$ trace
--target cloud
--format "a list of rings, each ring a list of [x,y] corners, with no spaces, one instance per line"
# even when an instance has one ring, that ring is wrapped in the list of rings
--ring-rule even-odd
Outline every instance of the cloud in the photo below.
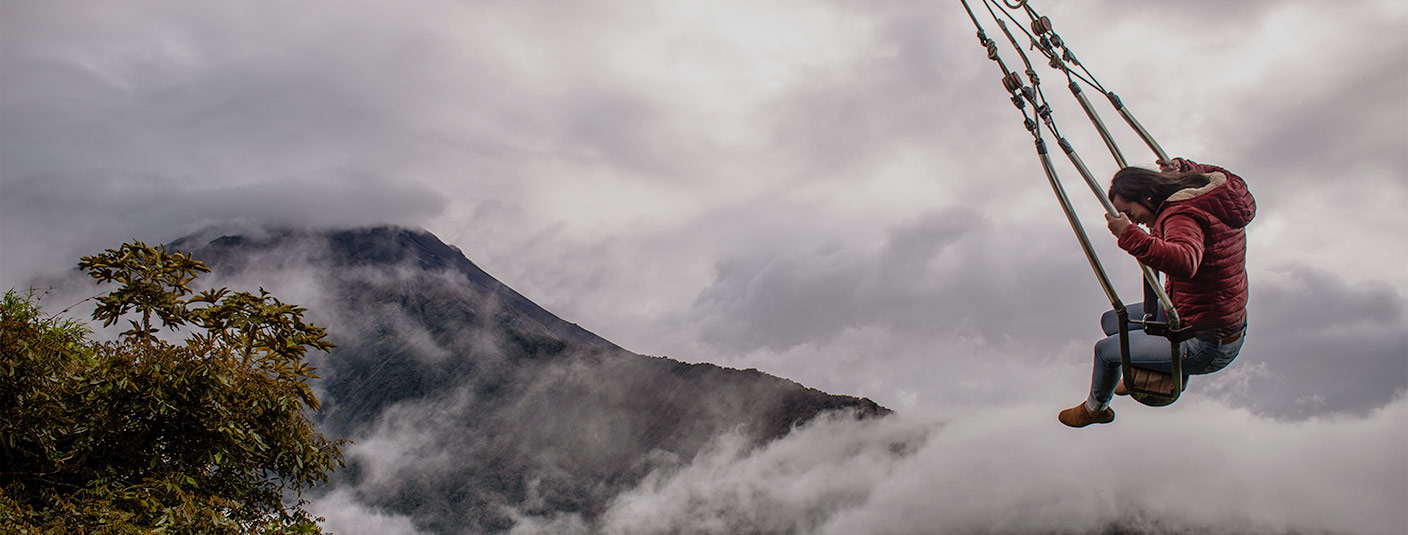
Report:
[[[1022,330],[1023,337],[1038,340],[1064,340],[1064,324],[1039,321],[1050,308],[1070,305],[1049,281],[1057,276],[1093,280],[1081,258],[1066,254],[1068,243],[1029,245],[1005,238],[1025,222],[998,221],[962,207],[927,213],[888,230],[883,242],[872,246],[830,245],[811,250],[748,251],[752,255],[719,264],[715,283],[702,291],[694,305],[703,340],[727,350],[784,349],[807,342],[824,344],[846,329],[876,325],[914,335],[971,328],[996,341]],[[1004,307],[1021,296],[1029,296],[1033,308]]]
[[[375,422],[353,436],[354,443],[345,449],[349,465],[355,465],[356,475],[351,479],[357,483],[353,488],[358,496],[379,498],[406,492],[408,488],[456,465],[475,461],[480,456],[475,453],[483,444],[453,444],[455,440],[463,437],[447,436],[444,431],[463,425],[464,415],[474,402],[474,393],[467,386],[441,396],[407,400],[387,407],[376,415]]]
[[[366,534],[387,535],[422,535],[426,532],[417,530],[409,517],[380,511],[363,505],[353,498],[353,491],[344,489],[327,494],[310,501],[306,509],[315,512],[314,514],[325,519],[321,525],[326,532],[350,535]]]
[[[858,422],[846,415],[813,422],[808,428],[787,438],[756,449],[739,436],[725,435],[712,448],[682,467],[658,471],[647,477],[638,488],[620,495],[603,518],[602,534],[687,533],[813,533],[836,512],[865,505],[875,484],[893,475],[892,470],[923,442],[930,430],[923,426],[905,425],[887,421]]]
[[[1238,392],[1227,391],[1228,398],[1265,414],[1298,418],[1318,413],[1341,411],[1363,413],[1377,408],[1404,392],[1408,371],[1408,300],[1391,286],[1381,283],[1351,284],[1334,274],[1303,266],[1290,266],[1263,274],[1255,290],[1255,298],[1249,310],[1249,336],[1238,366],[1251,364],[1259,376],[1239,378],[1248,381]],[[1214,374],[1211,385],[1218,390],[1230,385]]]
[[[814,422],[782,440],[757,449],[743,448],[727,436],[688,465],[655,473],[637,489],[620,495],[606,514],[600,532],[612,534],[760,532],[862,534],[934,533],[1091,533],[1115,527],[1151,533],[1312,533],[1381,534],[1402,532],[1408,525],[1400,506],[1408,496],[1404,451],[1408,446],[1408,400],[1401,398],[1361,418],[1316,418],[1297,424],[1283,423],[1212,402],[1184,403],[1173,409],[1123,409],[1114,425],[1072,431],[1056,423],[1052,407],[1032,404],[940,416],[941,423],[901,417],[859,423],[842,418]]]
[[[246,228],[263,226],[329,228],[361,226],[380,222],[424,220],[443,209],[446,202],[434,192],[413,183],[398,186],[365,177],[346,176],[321,180],[278,180],[230,186],[193,183],[184,179],[157,176],[139,177],[117,172],[95,185],[87,177],[59,176],[36,176],[7,182],[0,205],[8,216],[24,224],[5,227],[0,233],[10,250],[24,254],[7,255],[6,284],[21,285],[25,276],[44,275],[76,262],[79,256],[93,254],[137,238],[154,244],[168,242],[213,227]],[[55,243],[52,235],[61,233],[69,237]]]
[[[647,7],[611,0],[494,3],[445,0],[410,9],[376,2],[304,2],[295,7],[243,2],[87,2],[78,10],[50,2],[5,2],[0,33],[0,285],[19,286],[129,238],[159,243],[216,223],[356,226],[386,222],[427,227],[537,303],[634,351],[758,368],[829,390],[871,396],[897,407],[1005,406],[1057,391],[1082,390],[1097,317],[1107,306],[1045,184],[1030,143],[960,8],[925,2],[683,2]],[[1263,209],[1249,230],[1253,325],[1245,355],[1229,370],[1195,382],[1196,395],[1285,419],[1373,411],[1405,386],[1402,311],[1408,246],[1384,236],[1405,223],[1407,50],[1401,1],[1336,4],[1308,2],[1056,3],[1047,11],[1068,43],[1175,153],[1226,165],[1247,178]],[[1062,128],[1099,178],[1114,171],[1099,139],[1061,88],[1060,75],[1039,65]],[[1138,296],[1137,273],[1103,233],[1099,206],[1074,183],[1067,183],[1099,251],[1126,301]],[[1103,112],[1134,163],[1151,159],[1111,113]],[[1077,175],[1057,156],[1059,172],[1069,181]]]
[[[1262,207],[1250,230],[1251,327],[1245,353],[1225,372],[1194,379],[1187,398],[1170,411],[1123,410],[1117,426],[1074,435],[1055,427],[1050,413],[1081,398],[1104,299],[1047,188],[1030,143],[959,6],[907,1],[865,6],[851,2],[750,1],[682,2],[643,7],[637,1],[469,2],[443,0],[410,9],[380,2],[313,1],[291,6],[243,2],[5,2],[0,32],[0,285],[18,286],[134,237],[156,244],[215,224],[335,227],[390,223],[427,227],[533,301],[634,351],[757,368],[831,391],[869,396],[908,415],[869,427],[824,423],[797,432],[817,444],[811,455],[800,441],[743,451],[722,440],[711,456],[658,472],[644,489],[699,502],[652,502],[644,491],[623,497],[611,516],[618,529],[654,529],[640,507],[657,507],[674,518],[879,533],[1026,525],[1001,515],[1014,507],[1072,529],[1111,523],[1280,531],[1402,532],[1403,524],[1380,500],[1403,501],[1404,318],[1408,245],[1386,237],[1405,225],[1408,59],[1403,2],[1055,3],[1045,9],[1065,39],[1173,153],[1228,166],[1248,180]],[[1063,130],[1099,178],[1115,171],[1102,143],[1061,88],[1060,75],[1039,65]],[[1063,468],[1096,452],[1148,452],[1148,442],[1173,444],[1170,463],[1149,468],[1184,492],[1165,494],[1110,461],[1099,471]],[[1098,249],[1126,301],[1138,298],[1137,273],[1103,233],[1100,209],[1077,183],[1067,182]],[[404,521],[367,508],[350,492],[325,498],[338,526],[412,532]],[[292,267],[231,285],[269,288],[318,312],[320,282]],[[389,426],[364,457],[413,458],[423,445]],[[591,530],[578,517],[541,518],[519,510],[520,533]],[[945,423],[901,456],[864,436],[930,433],[926,417]],[[1152,159],[1112,113],[1102,112],[1135,164]],[[718,510],[748,494],[775,509]],[[353,333],[358,319],[325,317],[330,326]],[[1206,444],[1236,444],[1227,456],[1207,455]],[[407,406],[406,422],[442,423]],[[1077,175],[1057,156],[1058,171],[1069,181]],[[769,474],[776,490],[743,472]],[[896,518],[937,524],[886,524]]]

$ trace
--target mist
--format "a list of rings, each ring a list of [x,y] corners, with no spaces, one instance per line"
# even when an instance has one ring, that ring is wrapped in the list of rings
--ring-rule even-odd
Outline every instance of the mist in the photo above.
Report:
[[[753,449],[736,435],[722,435],[694,459],[660,465],[637,487],[616,497],[600,522],[590,526],[577,516],[521,516],[514,535],[587,534],[633,535],[675,533],[708,534],[765,533],[860,534],[952,533],[1079,534],[1108,532],[1246,534],[1317,533],[1387,535],[1408,530],[1408,481],[1402,476],[1408,468],[1408,401],[1401,397],[1363,417],[1319,417],[1289,424],[1206,400],[1188,400],[1171,409],[1147,409],[1122,399],[1116,425],[1080,430],[1067,429],[1055,422],[1049,405],[1033,404],[938,414],[907,414],[866,421],[837,416],[807,423],[783,439]],[[313,503],[331,530],[352,535],[377,532],[358,523],[376,517],[378,528],[396,520],[357,506],[338,494]]]

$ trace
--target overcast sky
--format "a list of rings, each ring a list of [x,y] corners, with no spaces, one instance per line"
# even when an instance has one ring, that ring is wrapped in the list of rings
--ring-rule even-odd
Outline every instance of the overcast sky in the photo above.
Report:
[[[1030,408],[1047,420],[1085,396],[1099,315],[1108,306],[1046,184],[1031,143],[958,2],[813,0],[571,1],[35,2],[2,0],[0,12],[0,285],[15,288],[131,238],[161,243],[213,224],[345,226],[390,223],[428,229],[529,299],[633,351],[766,371],[832,392],[865,396],[909,414]],[[1202,417],[1243,410],[1269,428],[1322,418],[1397,418],[1401,425],[1408,370],[1408,75],[1408,6],[1399,1],[1047,1],[1035,3],[1102,83],[1117,92],[1170,153],[1227,167],[1247,180],[1261,210],[1249,229],[1250,331],[1242,356],[1225,372],[1192,380],[1188,402],[1160,411],[1116,403],[1121,419],[1196,426]],[[1057,150],[1057,166],[1126,302],[1140,300],[1137,270],[1105,231],[1099,205]],[[1107,178],[1116,167],[1055,71],[1038,64],[1059,125],[1098,177]],[[1132,162],[1152,166],[1153,156],[1096,97]],[[1408,455],[1408,438],[1400,425],[1385,448]]]

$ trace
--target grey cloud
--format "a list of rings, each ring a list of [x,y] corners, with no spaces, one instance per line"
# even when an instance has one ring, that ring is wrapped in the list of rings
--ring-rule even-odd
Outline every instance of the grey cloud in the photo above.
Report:
[[[239,185],[219,185],[193,182],[184,178],[123,173],[113,173],[94,184],[92,177],[45,175],[6,180],[1,205],[8,221],[0,234],[7,248],[4,283],[21,287],[30,279],[76,263],[79,256],[96,253],[133,239],[160,244],[216,225],[265,225],[321,228],[351,226],[381,222],[422,222],[443,210],[446,201],[433,191],[413,182],[403,183],[346,175],[313,179],[272,180]]]
[[[561,116],[561,129],[556,134],[558,146],[550,152],[591,163],[615,166],[656,178],[673,177],[688,173],[684,167],[692,158],[681,158],[689,152],[679,144],[687,139],[687,133],[669,131],[673,125],[659,105],[646,95],[628,88],[614,88],[607,90],[589,87],[573,87],[553,115]]]
[[[824,65],[789,63],[782,90],[759,108],[727,108],[747,116],[748,142],[710,137],[714,117],[680,113],[671,90],[622,72],[617,62],[629,51],[670,66],[684,80],[728,77],[731,66],[676,62],[672,51],[631,39],[663,14],[613,2],[440,2],[413,11],[394,4],[331,2],[272,8],[241,2],[5,3],[0,21],[0,135],[3,282],[12,285],[133,237],[163,242],[221,218],[317,225],[359,225],[388,221],[436,228],[532,298],[631,348],[689,359],[732,359],[811,384],[863,395],[967,388],[966,405],[1006,405],[1083,391],[1096,318],[1106,305],[1044,185],[1025,133],[957,4],[835,2],[849,18],[870,26],[848,60]],[[1401,15],[1325,25],[1336,14],[1382,11],[1374,4],[1203,2],[1052,4],[1058,28],[1086,59],[1149,68],[1145,50],[1187,51],[1181,61],[1201,67],[1208,38],[1229,45],[1214,52],[1251,66],[1266,59],[1250,51],[1258,24],[1285,23],[1279,36],[1315,48],[1294,58],[1298,70],[1249,77],[1255,70],[1199,73],[1223,88],[1203,101],[1172,101],[1147,72],[1114,72],[1110,81],[1144,96],[1129,103],[1167,125],[1205,125],[1175,142],[1212,147],[1208,158],[1246,172],[1269,220],[1300,203],[1325,204],[1307,184],[1333,179],[1354,196],[1366,171],[1389,185],[1376,199],[1402,196],[1405,84]],[[1389,287],[1366,286],[1297,265],[1286,282],[1254,279],[1253,325],[1246,352],[1231,369],[1195,382],[1188,401],[1213,398],[1227,405],[1305,421],[1328,434],[1357,430],[1314,418],[1325,413],[1371,414],[1404,385],[1403,288],[1385,271],[1365,276]],[[597,233],[597,216],[545,211],[540,197],[569,184],[605,177],[626,186],[597,183],[596,211],[637,214],[628,229]],[[859,206],[849,198],[898,162],[912,162],[903,177],[882,183],[893,199],[934,195],[917,184],[942,184],[929,209]],[[1104,32],[1144,24],[1172,27],[1179,41],[1129,42],[1108,50],[1089,45]],[[632,206],[636,188],[679,188],[668,221]],[[1090,229],[1122,287],[1134,289],[1128,267],[1095,227]],[[1343,235],[1353,250],[1401,252],[1377,236]],[[1317,227],[1356,221],[1358,202],[1342,202]],[[1341,487],[1401,499],[1397,482]],[[1080,113],[1066,101],[1057,113],[1063,127],[1076,131]],[[1304,247],[1293,233],[1269,245],[1267,254]],[[680,39],[714,43],[708,29],[682,27]],[[1275,18],[1288,11],[1323,8],[1311,22]],[[574,528],[571,519],[542,519],[543,531]],[[1197,430],[1206,424],[1194,417],[1160,422]],[[1097,140],[1078,146],[1092,162],[1100,149]],[[1117,516],[1122,506],[1108,500],[1095,510]],[[885,517],[854,512],[849,523]]]
[[[698,296],[693,311],[701,341],[730,353],[767,355],[781,366],[801,365],[791,376],[842,391],[864,393],[895,405],[890,392],[856,390],[808,370],[813,366],[851,368],[856,357],[947,389],[994,380],[1011,385],[1027,384],[1037,370],[1007,371],[973,357],[995,351],[1008,353],[1016,366],[1046,365],[1039,356],[1057,352],[1074,364],[1087,366],[1090,346],[1100,337],[1096,320],[1106,304],[1073,240],[1065,235],[1053,242],[1027,243],[1037,237],[1025,234],[1017,243],[1004,243],[1011,229],[962,210],[932,214],[891,230],[884,245],[873,249],[838,248],[809,251],[756,252],[718,265],[717,279]],[[1271,416],[1295,419],[1336,412],[1362,414],[1384,405],[1408,386],[1408,339],[1404,325],[1408,303],[1388,284],[1352,285],[1334,275],[1302,265],[1257,276],[1250,307],[1251,327],[1243,354],[1226,372],[1195,378],[1195,395],[1212,397]],[[1102,256],[1128,303],[1141,299],[1136,287],[1120,278],[1128,259],[1118,252]],[[881,381],[892,388],[916,388],[899,375]],[[957,339],[974,333],[990,348],[977,348]],[[1076,375],[1068,390],[1082,392],[1088,378]],[[956,391],[929,395],[956,401],[966,397]],[[876,372],[852,371],[855,376],[875,376]]]
[[[151,242],[168,240],[224,219],[281,225],[352,225],[385,222],[416,224],[431,220],[445,207],[445,200],[416,175],[417,143],[425,136],[401,116],[391,72],[347,59],[367,55],[340,49],[328,33],[337,26],[300,28],[299,17],[264,18],[255,6],[235,4],[210,5],[192,11],[179,3],[155,3],[119,7],[96,4],[79,11],[41,4],[6,4],[4,22],[5,91],[0,92],[0,130],[5,140],[0,165],[3,199],[6,283],[14,284],[97,247],[111,247],[134,236]],[[395,38],[384,33],[362,34],[367,41]],[[418,65],[409,57],[395,65]]]
[[[273,178],[332,169],[369,157],[366,136],[399,126],[399,120],[379,101],[380,75],[356,63],[338,60],[333,39],[317,39],[290,19],[263,19],[257,9],[241,9],[238,4],[211,5],[209,10],[186,10],[177,4],[147,4],[144,17],[124,16],[95,5],[92,14],[28,7],[7,13],[7,33],[17,33],[7,41],[8,81],[4,111],[7,140],[6,176],[21,176],[60,169],[90,173],[110,169],[181,176],[199,182],[245,180],[247,173]],[[61,99],[45,93],[49,87],[61,88]]]
[[[953,19],[943,16],[944,8],[934,4],[889,4],[859,15],[871,19],[871,42],[860,56],[833,71],[813,73],[785,96],[773,114],[773,135],[797,160],[799,181],[864,179],[886,160],[935,153],[965,154],[960,148],[982,143],[993,136],[973,136],[964,134],[999,132],[1015,124],[988,122],[992,109],[968,104],[975,101],[1003,103],[999,87],[975,87],[952,83],[959,73],[966,74],[983,53],[969,33],[947,33]],[[956,182],[955,187],[963,187],[962,181],[946,177],[933,178]]]
[[[1386,285],[1351,285],[1331,274],[1303,266],[1293,266],[1279,272],[1284,278],[1258,281],[1249,310],[1249,335],[1243,353],[1229,371],[1244,365],[1253,369],[1227,377],[1209,376],[1209,387],[1236,403],[1270,415],[1293,418],[1328,412],[1368,413],[1408,390],[1408,300]]]
[[[1246,160],[1257,162],[1264,172],[1273,172],[1279,177],[1303,183],[1340,182],[1362,175],[1397,177],[1408,176],[1408,151],[1402,141],[1408,138],[1408,106],[1400,96],[1408,93],[1408,39],[1399,31],[1365,32],[1369,37],[1359,44],[1367,50],[1389,50],[1387,54],[1368,54],[1342,64],[1326,66],[1307,73],[1299,73],[1295,82],[1281,89],[1285,99],[1265,100],[1260,95],[1248,96],[1243,105],[1268,119],[1261,124],[1232,125],[1229,118],[1222,119],[1226,127],[1252,134],[1233,138],[1228,152]],[[1292,192],[1281,190],[1270,190],[1277,198]]]
[[[885,243],[878,248],[786,252],[782,254],[759,252],[745,260],[722,263],[717,280],[702,292],[694,305],[702,323],[701,337],[712,343],[739,351],[760,348],[783,350],[804,342],[825,342],[848,328],[880,324],[910,336],[973,327],[994,341],[1021,331],[1023,337],[1053,343],[1067,339],[1071,330],[1096,321],[1073,321],[1069,315],[1048,319],[1051,310],[1068,307],[1071,294],[1063,280],[1080,281],[1092,279],[1075,243],[1027,243],[1033,236],[1012,237],[1010,226],[997,224],[970,211],[960,209],[929,214],[891,230]],[[1101,298],[1098,287],[1092,284],[1088,297]]]
[[[707,134],[714,124],[680,112],[673,95],[619,60],[621,51],[651,41],[628,30],[650,27],[664,12],[622,16],[617,3],[434,4],[417,13],[375,4],[308,4],[305,11],[274,14],[255,4],[150,2],[72,10],[48,3],[6,3],[0,55],[6,73],[0,108],[4,283],[12,286],[132,237],[161,242],[221,219],[332,226],[383,222],[453,226],[461,244],[484,253],[512,283],[590,327],[610,328],[642,351],[668,350],[688,359],[694,342],[745,352],[760,348],[775,352],[830,341],[848,330],[890,334],[868,353],[932,342],[936,331],[970,327],[992,342],[1012,337],[1031,349],[1089,344],[1103,300],[1048,196],[1030,147],[960,9],[920,3],[828,5],[866,28],[842,61],[798,63],[764,105],[744,125],[763,141],[726,147]],[[1266,95],[1266,80],[1252,80],[1211,105],[1240,105],[1241,113],[1215,119],[1207,140],[1248,167],[1270,216],[1306,197],[1296,186],[1329,176],[1352,182],[1362,168],[1392,180],[1404,173],[1402,113],[1403,64],[1401,32],[1366,31],[1365,43],[1382,45],[1386,55],[1364,54],[1347,41],[1319,50],[1334,61],[1287,75],[1319,83],[1282,87],[1283,98]],[[1178,25],[1256,26],[1307,4],[1167,5],[1116,2],[1052,13],[1074,44],[1098,37],[1096,24],[1159,20]],[[591,232],[596,215],[546,213],[537,196],[600,172],[628,189],[602,185],[599,212],[625,211],[631,202],[610,199],[635,187],[671,188],[691,217],[665,223],[650,215],[609,237]],[[873,184],[889,165],[909,159],[915,176],[883,183],[898,197],[917,197],[921,181],[943,185],[933,207],[895,211],[832,200]],[[671,82],[729,74],[705,62],[667,63],[678,70],[652,74]],[[679,27],[675,42],[716,42],[706,28]],[[1386,338],[1363,346],[1367,355],[1393,354],[1399,344]],[[963,205],[974,226],[942,221],[953,205]],[[1380,8],[1359,4],[1342,12],[1361,20]],[[1122,61],[1122,55],[1090,48],[1086,58]],[[1264,323],[1255,328],[1262,340],[1286,339]],[[1198,108],[1144,99],[1139,108]],[[1321,393],[1329,407],[1366,406]],[[772,185],[730,198],[748,180]],[[1369,399],[1381,399],[1392,385],[1379,378]],[[1124,260],[1097,235],[1110,265]],[[831,213],[836,205],[869,215]],[[673,59],[662,49],[644,60]],[[1081,148],[1094,161],[1098,144]]]
[[[783,349],[805,341],[829,338],[848,323],[851,312],[845,307],[855,300],[855,283],[862,274],[860,266],[846,265],[847,261],[817,255],[805,258],[785,257],[773,258],[756,269],[725,265],[719,269],[719,279],[716,284],[702,292],[697,306],[707,309],[717,309],[705,323],[702,334],[707,339],[731,348],[766,347]]]
[[[1272,0],[1252,0],[1230,4],[1213,0],[1200,0],[1181,3],[1177,6],[1156,2],[1103,2],[1097,7],[1083,9],[1079,14],[1092,18],[1107,20],[1111,18],[1169,19],[1174,18],[1193,21],[1202,28],[1229,31],[1266,16],[1269,11],[1268,7],[1275,6],[1279,3]]]

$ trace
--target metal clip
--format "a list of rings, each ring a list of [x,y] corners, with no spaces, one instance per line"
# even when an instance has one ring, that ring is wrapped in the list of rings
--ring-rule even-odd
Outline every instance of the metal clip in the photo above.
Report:
[[[1052,31],[1052,24],[1048,16],[1043,16],[1038,19],[1034,19],[1032,23],[1032,28],[1033,32],[1039,35],[1047,33]]]
[[[1005,88],[1010,92],[1014,92],[1022,89],[1022,81],[1019,75],[1014,72],[1009,72],[1003,77],[1002,82]]]

